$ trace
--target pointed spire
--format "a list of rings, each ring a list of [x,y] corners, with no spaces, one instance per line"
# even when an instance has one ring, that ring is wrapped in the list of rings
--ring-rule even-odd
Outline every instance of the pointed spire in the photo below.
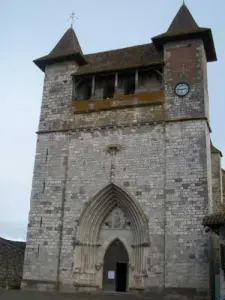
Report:
[[[53,56],[58,55],[66,54],[74,52],[78,52],[83,55],[83,53],[76,35],[75,32],[72,27],[70,28],[69,28],[63,36],[50,53],[49,55]]]
[[[168,30],[169,31],[175,31],[180,30],[178,31],[184,30],[197,29],[199,28],[197,24],[189,10],[185,4],[186,3],[184,3],[179,10],[172,22]]]
[[[74,31],[72,27],[65,32],[65,33],[50,53],[46,56],[37,59],[33,62],[43,71],[45,70],[45,66],[54,62],[63,61],[69,59],[74,59],[77,63],[82,65],[86,63],[82,50],[75,32]]]
[[[207,61],[215,61],[217,60],[215,48],[213,39],[211,29],[207,28],[199,27],[186,5],[187,4],[183,3],[172,22],[168,29],[165,33],[159,35],[152,38],[153,44],[160,50],[162,50],[165,43],[173,41],[180,41],[190,39],[200,39],[203,41],[205,48],[207,59]]]

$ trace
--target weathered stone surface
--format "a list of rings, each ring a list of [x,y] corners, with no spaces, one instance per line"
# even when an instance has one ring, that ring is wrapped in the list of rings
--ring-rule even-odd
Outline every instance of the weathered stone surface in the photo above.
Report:
[[[223,201],[221,202],[225,203],[225,171],[223,168],[222,170],[222,183],[223,197]]]
[[[220,212],[221,210],[221,204],[223,201],[223,189],[222,180],[223,180],[222,176],[221,161],[221,157],[220,153],[213,153],[211,154],[212,170],[212,192],[213,202],[211,214],[212,213]]]
[[[4,289],[19,288],[21,283],[22,276],[23,270],[24,255],[25,247],[25,243],[23,242],[17,242],[6,240],[2,238],[0,238],[0,290]]]
[[[202,225],[202,219],[218,202],[221,189],[217,175],[219,165],[215,162],[212,175],[211,165],[210,134],[207,120],[208,116],[208,102],[206,68],[206,60],[203,41],[196,39],[183,42],[168,42],[164,48],[163,90],[165,95],[165,103],[156,106],[136,107],[113,110],[98,111],[74,115],[72,109],[72,83],[71,74],[76,71],[78,65],[70,61],[49,65],[46,69],[43,100],[40,119],[32,187],[27,246],[24,268],[23,289],[46,290],[94,291],[103,289],[104,256],[109,246],[118,238],[123,244],[129,256],[127,290],[154,293],[169,299],[193,299],[197,296],[207,300],[209,293],[209,258],[208,249],[209,239]],[[174,92],[175,84],[186,80],[190,86],[190,93],[185,97],[177,97]],[[113,145],[117,145],[111,153],[108,149]]]

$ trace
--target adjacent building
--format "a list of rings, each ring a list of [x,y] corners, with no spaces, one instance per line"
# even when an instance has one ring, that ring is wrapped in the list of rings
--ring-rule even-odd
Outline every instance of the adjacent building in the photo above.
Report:
[[[0,237],[0,290],[7,289],[20,289],[21,282],[22,278],[23,270],[24,257],[25,247],[26,246],[25,242],[13,241],[5,239]]]

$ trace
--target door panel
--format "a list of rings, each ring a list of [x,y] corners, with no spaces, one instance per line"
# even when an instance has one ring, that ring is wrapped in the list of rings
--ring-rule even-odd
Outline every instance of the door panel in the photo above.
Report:
[[[119,239],[115,239],[109,246],[105,254],[104,260],[103,273],[103,290],[112,291],[126,291],[127,287],[127,267],[129,260],[128,255],[126,249],[123,244]]]
[[[116,266],[116,291],[120,292],[124,292],[126,291],[127,283],[127,263],[117,263]]]

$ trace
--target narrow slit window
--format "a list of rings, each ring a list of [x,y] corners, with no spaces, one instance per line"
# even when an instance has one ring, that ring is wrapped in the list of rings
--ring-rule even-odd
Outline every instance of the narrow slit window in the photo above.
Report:
[[[45,182],[43,182],[42,194],[43,193],[45,192]]]
[[[41,245],[38,245],[37,250],[36,258],[37,257],[39,256],[40,246]]]
[[[46,153],[45,162],[47,162],[48,158],[48,150],[47,148]]]

